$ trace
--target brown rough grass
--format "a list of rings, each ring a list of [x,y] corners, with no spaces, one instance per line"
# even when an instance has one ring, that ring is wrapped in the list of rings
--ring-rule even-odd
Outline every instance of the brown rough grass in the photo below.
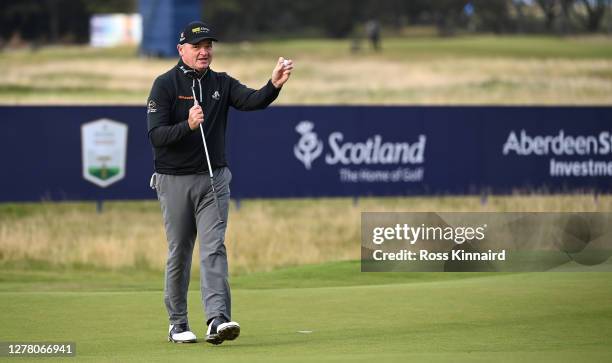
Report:
[[[237,46],[219,45],[212,66],[214,70],[227,72],[253,88],[261,87],[270,76],[278,52],[288,53],[294,59],[296,67],[291,79],[275,104],[361,104],[404,105],[442,104],[581,105],[608,105],[612,103],[612,58],[578,58],[483,55],[474,56],[469,53],[460,56],[415,54],[415,51],[401,50],[402,42],[390,44],[389,53],[351,55],[344,49],[324,48],[330,44],[322,43],[320,50],[311,51],[278,44],[263,46]],[[19,53],[0,55],[0,65],[4,71],[0,73],[0,104],[144,104],[154,78],[172,67],[177,60],[160,60],[120,56],[59,56],[52,52],[48,56],[44,51],[40,54]]]
[[[360,212],[365,211],[435,211],[439,212],[480,211],[612,211],[612,196],[601,196],[596,199],[590,195],[516,196],[490,197],[484,205],[479,197],[363,198],[355,204],[352,199],[259,200],[243,201],[239,210],[232,204],[226,242],[232,274],[273,269],[278,267],[332,261],[358,259],[360,252]],[[13,214],[0,211],[0,263],[14,263],[22,261],[36,261],[56,265],[82,265],[113,269],[136,266],[157,270],[163,270],[166,254],[166,244],[161,215],[157,202],[107,202],[103,213],[97,214],[93,203],[49,203],[33,204],[16,208],[26,212]]]

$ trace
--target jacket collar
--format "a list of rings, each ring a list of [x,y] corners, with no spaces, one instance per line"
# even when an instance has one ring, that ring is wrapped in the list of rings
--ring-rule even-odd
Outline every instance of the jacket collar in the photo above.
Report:
[[[209,68],[206,68],[203,72],[199,72],[185,64],[182,59],[179,59],[177,66],[176,66],[179,71],[186,76],[191,79],[202,79],[208,72]]]

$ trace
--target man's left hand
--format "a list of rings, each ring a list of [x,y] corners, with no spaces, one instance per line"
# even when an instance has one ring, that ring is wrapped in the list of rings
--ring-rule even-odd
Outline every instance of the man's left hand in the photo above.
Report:
[[[290,76],[294,66],[292,60],[283,58],[284,57],[279,57],[278,61],[272,73],[271,81],[276,88],[281,88]]]

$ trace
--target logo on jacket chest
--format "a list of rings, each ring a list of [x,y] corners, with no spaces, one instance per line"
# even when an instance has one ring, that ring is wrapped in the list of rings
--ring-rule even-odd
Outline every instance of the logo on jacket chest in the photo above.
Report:
[[[211,96],[211,98],[215,100],[219,100],[221,96],[219,92],[220,91],[215,91]],[[193,96],[189,95],[190,96],[179,95],[178,98],[180,100],[193,100]]]

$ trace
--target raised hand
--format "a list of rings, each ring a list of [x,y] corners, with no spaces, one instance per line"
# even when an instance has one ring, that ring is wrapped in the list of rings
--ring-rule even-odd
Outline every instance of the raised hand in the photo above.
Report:
[[[272,73],[271,81],[276,88],[281,88],[289,78],[294,67],[292,60],[283,58],[284,57],[279,57],[278,61]]]

